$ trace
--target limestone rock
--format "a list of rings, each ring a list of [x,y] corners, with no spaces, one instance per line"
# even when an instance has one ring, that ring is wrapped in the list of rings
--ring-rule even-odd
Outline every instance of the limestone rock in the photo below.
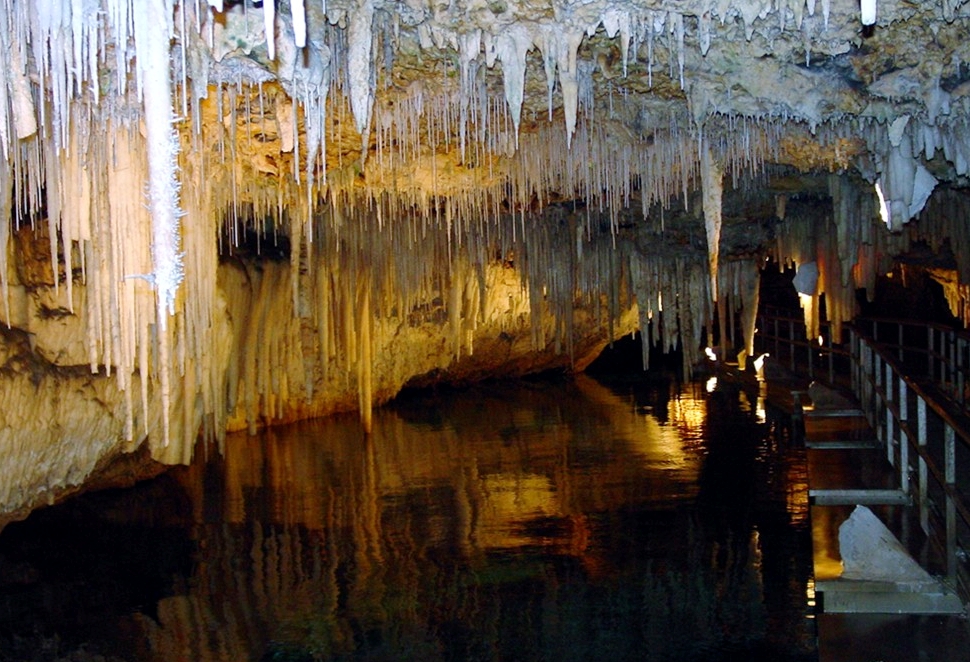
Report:
[[[842,579],[912,584],[934,583],[933,578],[916,562],[893,534],[868,507],[859,505],[845,522],[839,527],[839,543],[843,566]]]

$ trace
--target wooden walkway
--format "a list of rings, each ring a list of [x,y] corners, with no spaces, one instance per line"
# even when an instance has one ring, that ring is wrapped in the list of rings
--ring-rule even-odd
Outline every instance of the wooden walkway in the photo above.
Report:
[[[805,392],[792,392],[793,422],[803,430],[808,466],[820,662],[915,660],[970,660],[970,625],[964,615],[962,603],[954,592],[939,582],[916,589],[894,583],[842,579],[843,566],[839,548],[839,529],[858,505],[866,505],[886,526],[913,558],[934,577],[946,575],[946,560],[937,557],[919,525],[919,515],[911,505],[910,496],[900,489],[897,475],[860,409],[845,406],[813,408]]]

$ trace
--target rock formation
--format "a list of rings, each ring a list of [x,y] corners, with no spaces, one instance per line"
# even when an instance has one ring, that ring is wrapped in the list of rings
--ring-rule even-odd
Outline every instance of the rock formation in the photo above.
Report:
[[[195,0],[0,0],[0,45],[6,65],[0,83],[0,317],[7,326],[0,344],[0,455],[7,480],[0,487],[0,512],[18,512],[69,489],[111,458],[142,446],[159,462],[187,461],[199,432],[218,439],[227,430],[354,408],[367,413],[410,380],[459,379],[561,366],[580,367],[611,337],[639,329],[645,348],[681,346],[690,365],[715,325],[742,313],[743,344],[750,349],[759,271],[769,257],[779,266],[818,265],[817,285],[803,300],[810,329],[817,328],[821,297],[835,333],[855,314],[857,288],[873,296],[875,279],[918,240],[951,257],[943,275],[952,311],[966,321],[970,257],[949,247],[966,245],[970,69],[969,12],[963,0],[924,3],[842,0],[551,0],[456,0],[428,4],[404,0]]]

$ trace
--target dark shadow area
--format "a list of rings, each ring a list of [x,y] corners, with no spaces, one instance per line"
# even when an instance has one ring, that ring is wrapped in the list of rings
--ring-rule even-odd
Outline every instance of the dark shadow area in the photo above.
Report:
[[[191,506],[175,482],[165,475],[129,488],[87,493],[55,506],[37,510],[25,520],[8,525],[0,535],[0,662],[29,662],[35,660],[94,660],[96,655],[111,655],[111,649],[101,649],[97,642],[112,639],[118,635],[105,625],[134,610],[150,615],[159,599],[172,592],[177,577],[190,572],[193,546],[185,534],[185,522],[191,521]]]

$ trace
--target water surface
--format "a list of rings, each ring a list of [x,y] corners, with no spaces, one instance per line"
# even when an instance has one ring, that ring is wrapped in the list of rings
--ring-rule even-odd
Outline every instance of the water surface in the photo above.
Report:
[[[772,415],[754,393],[728,382],[679,385],[641,380],[611,386],[580,376],[571,380],[492,383],[466,390],[413,395],[375,413],[373,435],[364,437],[355,417],[339,417],[228,439],[223,454],[211,448],[192,464],[128,490],[87,495],[7,527],[0,539],[0,660],[550,660],[814,660],[813,586],[803,451],[792,446],[784,419]]]

